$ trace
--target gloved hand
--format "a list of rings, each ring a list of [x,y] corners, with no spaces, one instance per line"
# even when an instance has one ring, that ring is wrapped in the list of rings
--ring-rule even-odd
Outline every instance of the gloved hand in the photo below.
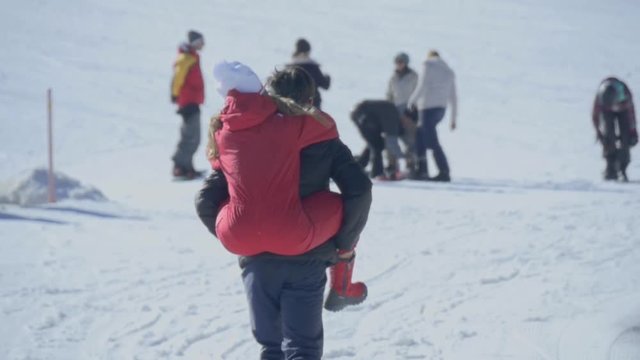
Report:
[[[604,136],[600,130],[598,130],[596,134],[596,142],[604,143]]]
[[[410,119],[415,123],[417,123],[418,117],[418,112],[416,107],[414,106],[416,105],[411,105],[404,111],[404,115]]]
[[[170,97],[172,103],[175,103],[173,104],[177,103],[177,97],[173,95],[171,95],[171,99]]]
[[[329,75],[325,75],[326,84],[327,89],[329,89],[331,85],[331,76]]]

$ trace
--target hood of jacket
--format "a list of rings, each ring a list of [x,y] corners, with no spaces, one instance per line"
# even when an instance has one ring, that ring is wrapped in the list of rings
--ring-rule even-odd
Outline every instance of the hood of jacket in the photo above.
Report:
[[[186,43],[181,43],[178,48],[178,53],[181,54],[187,54],[195,56],[198,56],[197,51],[194,50],[189,44],[185,42]]]
[[[225,102],[225,106],[220,116],[224,128],[233,131],[238,131],[254,127],[260,125],[271,116],[277,112],[277,107],[273,100],[267,96],[256,93],[241,93],[235,90],[231,90],[228,94]]]

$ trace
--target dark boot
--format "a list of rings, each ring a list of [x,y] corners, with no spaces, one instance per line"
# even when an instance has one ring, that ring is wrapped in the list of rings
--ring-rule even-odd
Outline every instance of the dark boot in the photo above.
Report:
[[[617,151],[617,162],[619,169],[620,176],[619,179],[624,182],[629,182],[626,171],[628,166],[630,162],[630,153],[628,147],[623,147]]]
[[[437,176],[429,179],[430,181],[439,182],[450,182],[451,180],[450,175],[447,173],[439,173]]]
[[[606,168],[604,174],[604,180],[611,181],[619,180],[618,179],[618,169],[616,156],[608,156],[606,159],[606,164],[607,162]]]
[[[416,165],[412,172],[410,173],[409,178],[412,180],[429,180],[427,162],[425,158],[421,158],[416,161]]]
[[[628,163],[627,165],[621,167],[620,171],[621,181],[625,182],[629,182],[629,180],[626,171]]]
[[[365,284],[361,282],[352,283],[352,274],[355,261],[355,254],[350,260],[341,260],[330,268],[330,289],[329,294],[323,307],[327,310],[336,312],[341,310],[348,306],[362,303],[367,298],[367,288]]]

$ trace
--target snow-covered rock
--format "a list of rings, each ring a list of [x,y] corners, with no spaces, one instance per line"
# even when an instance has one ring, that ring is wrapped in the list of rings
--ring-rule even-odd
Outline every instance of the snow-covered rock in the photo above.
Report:
[[[48,170],[39,168],[23,174],[15,179],[6,182],[0,186],[0,203],[28,206],[43,204],[48,202]],[[56,184],[56,197],[57,201],[68,200],[77,200],[106,201],[107,199],[101,191],[91,186],[86,185],[77,180],[59,172],[55,172]]]

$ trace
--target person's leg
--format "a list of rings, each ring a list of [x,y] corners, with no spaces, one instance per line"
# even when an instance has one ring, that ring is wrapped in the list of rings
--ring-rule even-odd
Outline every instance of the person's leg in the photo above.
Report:
[[[176,151],[172,159],[173,159],[176,168],[182,169],[186,172],[190,172],[194,171],[193,162],[193,157],[200,143],[201,130],[200,117],[200,112],[198,108],[193,108],[182,113],[183,120],[180,132],[180,139],[178,143]]]
[[[404,155],[407,161],[407,166],[409,169],[413,169],[413,164],[415,160],[415,155],[416,129],[416,125],[414,121],[407,115],[407,104],[401,104],[396,106],[400,116],[401,126],[402,131],[400,137],[404,145],[405,149],[405,153]]]
[[[330,240],[338,231],[342,223],[343,215],[343,206],[342,197],[338,194],[327,191],[320,191],[302,199],[302,204],[304,211],[308,217],[314,228],[313,234],[308,238],[306,242],[289,246],[292,248],[299,247],[298,253],[302,254],[323,244]]]
[[[630,129],[629,118],[630,116],[629,111],[625,111],[618,114],[617,119],[619,132],[620,144],[617,151],[617,160],[619,164],[619,168],[623,181],[628,181],[626,170],[630,162],[631,157],[630,154],[630,141],[631,143],[630,134]]]
[[[428,166],[426,154],[427,150],[427,130],[425,126],[426,120],[428,116],[428,110],[421,110],[418,114],[418,125],[416,129],[415,140],[415,159],[414,163],[415,171],[410,177],[417,180],[424,180],[428,179]]]
[[[358,127],[362,136],[367,144],[368,154],[366,155],[370,156],[371,166],[370,176],[375,177],[383,173],[382,152],[384,149],[384,140],[382,139],[380,127],[372,120],[366,119]]]
[[[384,140],[379,132],[375,133],[368,134],[367,142],[372,155],[371,159],[372,165],[370,175],[372,178],[383,174],[384,172],[383,158],[384,144]]]
[[[320,360],[323,352],[323,332],[322,313],[323,295],[326,283],[326,264],[319,261],[314,261],[307,263],[291,263],[289,271],[290,276],[283,286],[281,301],[282,317],[283,348],[286,360]]]
[[[606,167],[604,175],[605,180],[617,180],[618,164],[617,158],[616,137],[616,115],[611,112],[605,112],[602,114],[603,124],[602,132],[603,136],[602,142],[603,148],[603,156],[606,161]]]
[[[252,331],[255,339],[261,346],[260,360],[281,360],[285,358],[282,349],[283,336],[282,332],[281,301],[281,294],[286,274],[286,269],[282,269],[282,265],[276,261],[264,259],[254,259],[247,264],[242,273],[243,282],[248,300]]]
[[[399,137],[394,135],[385,135],[384,142],[385,140],[385,148],[386,148],[390,158],[397,159],[404,157],[404,155],[400,147],[399,142]]]
[[[331,286],[329,293],[324,306],[328,311],[339,311],[348,306],[353,305],[357,305],[361,303],[367,298],[368,292],[367,286],[361,282],[352,283],[352,278],[355,262],[355,253],[348,259],[341,259],[334,265],[330,268]]]
[[[427,110],[427,114],[425,116],[425,121],[423,125],[425,128],[425,139],[427,148],[432,149],[435,160],[439,173],[434,180],[441,180],[445,181],[449,179],[449,175],[450,171],[448,161],[439,141],[437,130],[437,126],[443,118],[445,114],[445,108],[435,108]]]

